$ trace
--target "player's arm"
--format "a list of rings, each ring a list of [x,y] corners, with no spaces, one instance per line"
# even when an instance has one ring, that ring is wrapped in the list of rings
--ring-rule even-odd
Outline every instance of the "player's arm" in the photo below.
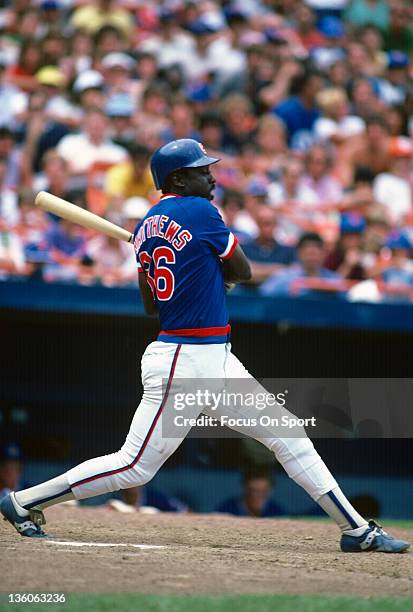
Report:
[[[156,315],[157,313],[156,305],[153,297],[151,289],[147,281],[146,275],[142,269],[139,273],[139,287],[142,300],[146,314],[151,315]]]
[[[238,243],[229,258],[223,258],[222,263],[224,278],[225,282],[230,283],[236,283],[245,282],[251,279],[251,268],[248,260],[239,244]]]
[[[248,281],[251,277],[251,269],[247,258],[238,243],[237,239],[234,235],[226,226],[219,212],[216,207],[206,200],[200,200],[197,211],[198,212],[197,219],[198,232],[202,242],[219,257],[222,263],[222,269],[225,283],[238,283]]]

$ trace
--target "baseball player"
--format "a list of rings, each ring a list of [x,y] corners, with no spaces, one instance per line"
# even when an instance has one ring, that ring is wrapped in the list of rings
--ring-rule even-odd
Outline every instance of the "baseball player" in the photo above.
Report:
[[[181,436],[170,437],[162,435],[174,415],[170,394],[174,379],[254,379],[231,351],[230,328],[226,306],[225,284],[247,281],[250,277],[250,266],[234,235],[226,227],[217,209],[212,203],[215,181],[209,167],[220,160],[208,156],[201,143],[191,139],[181,139],[166,144],[156,151],[151,160],[151,169],[155,185],[163,194],[159,202],[151,208],[135,230],[134,242],[139,274],[139,285],[146,313],[159,315],[160,331],[157,340],[149,344],[142,357],[143,396],[134,416],[124,446],[117,452],[89,460],[46,482],[24,490],[10,493],[0,504],[2,514],[22,536],[41,538],[47,536],[41,528],[44,523],[43,509],[71,498],[78,500],[147,483],[179,445],[190,429],[190,425],[180,428]],[[270,449],[292,479],[306,491],[337,524],[342,532],[340,543],[343,552],[376,551],[394,553],[402,552],[409,547],[409,543],[392,538],[373,521],[367,522],[350,504],[303,429],[299,437],[282,438],[263,430],[258,425],[249,427],[248,433]],[[252,409],[243,408],[243,416],[256,416]],[[208,410],[193,407],[194,416]]]

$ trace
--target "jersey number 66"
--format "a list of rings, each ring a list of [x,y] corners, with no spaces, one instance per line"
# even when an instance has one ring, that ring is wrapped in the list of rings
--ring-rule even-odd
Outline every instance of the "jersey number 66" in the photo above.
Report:
[[[175,279],[173,273],[168,267],[161,265],[162,263],[171,264],[175,264],[175,253],[171,248],[164,246],[160,246],[154,249],[152,256],[146,251],[139,252],[139,260],[146,275],[147,281],[151,289],[154,296],[160,301],[168,301],[172,297],[175,286]],[[153,275],[152,277],[150,269],[153,262]]]

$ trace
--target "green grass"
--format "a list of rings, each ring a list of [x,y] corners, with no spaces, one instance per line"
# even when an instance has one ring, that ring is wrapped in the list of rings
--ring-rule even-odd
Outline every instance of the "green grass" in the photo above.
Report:
[[[395,527],[413,529],[413,520],[399,519],[390,519],[389,521],[385,521],[385,526],[388,527]],[[380,520],[377,521],[380,523]]]
[[[301,612],[409,612],[413,609],[413,598],[399,598],[379,597],[369,598],[347,597],[279,595],[212,596],[168,596],[117,594],[102,594],[98,595],[67,595],[67,604],[45,605],[8,605],[0,606],[0,610],[20,612],[26,610],[44,611],[54,609],[69,611],[136,612],[235,612],[290,612],[294,610]]]
[[[413,529],[413,520],[405,519],[381,519],[376,519],[378,523],[389,529],[392,527],[411,529]],[[331,522],[331,519],[328,517],[319,516],[314,517],[310,516],[301,516],[299,517],[292,517],[291,520],[308,521],[327,522]]]

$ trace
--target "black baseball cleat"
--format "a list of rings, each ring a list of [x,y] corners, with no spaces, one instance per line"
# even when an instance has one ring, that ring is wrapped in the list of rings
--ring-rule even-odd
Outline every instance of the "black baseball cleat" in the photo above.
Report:
[[[44,538],[48,536],[39,526],[45,523],[44,517],[42,511],[30,511],[28,515],[23,517],[18,514],[15,507],[16,501],[13,493],[9,493],[0,503],[0,511],[4,518],[6,520],[14,527],[21,536],[37,538]]]
[[[353,536],[346,534],[342,535],[340,543],[341,550],[344,552],[372,552],[395,553],[401,553],[408,549],[410,545],[407,541],[398,540],[388,534],[375,521],[370,520],[365,532],[360,536]]]

